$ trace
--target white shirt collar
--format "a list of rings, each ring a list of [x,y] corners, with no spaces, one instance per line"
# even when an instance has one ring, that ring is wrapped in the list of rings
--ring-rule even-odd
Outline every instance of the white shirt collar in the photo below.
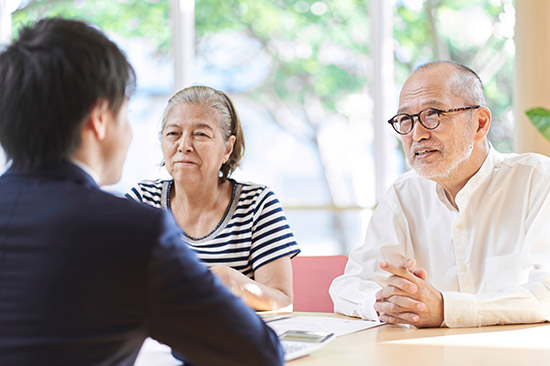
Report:
[[[460,210],[468,201],[473,193],[491,174],[494,168],[496,160],[498,160],[499,153],[494,149],[489,142],[489,151],[487,156],[480,168],[467,182],[463,188],[458,192],[455,201]],[[451,210],[457,211],[456,210],[449,201],[443,187],[436,183],[436,193],[442,203]]]

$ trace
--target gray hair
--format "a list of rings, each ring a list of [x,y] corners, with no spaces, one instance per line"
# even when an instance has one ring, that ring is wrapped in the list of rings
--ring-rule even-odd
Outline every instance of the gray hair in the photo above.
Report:
[[[485,106],[486,104],[484,90],[482,81],[476,72],[469,68],[461,64],[451,61],[434,61],[422,65],[415,69],[414,73],[421,71],[426,71],[439,65],[447,65],[453,68],[455,72],[450,75],[450,87],[455,96],[462,97],[467,104]]]

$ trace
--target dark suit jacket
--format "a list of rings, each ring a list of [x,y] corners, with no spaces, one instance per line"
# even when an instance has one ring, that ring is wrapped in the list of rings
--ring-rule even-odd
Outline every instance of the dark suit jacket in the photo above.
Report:
[[[227,290],[197,259],[180,237],[178,229],[168,213],[102,192],[88,174],[71,163],[67,162],[34,173],[9,169],[0,179],[0,365],[132,365],[145,338],[149,336],[168,345],[197,365],[282,365],[283,352],[276,336],[251,309]]]

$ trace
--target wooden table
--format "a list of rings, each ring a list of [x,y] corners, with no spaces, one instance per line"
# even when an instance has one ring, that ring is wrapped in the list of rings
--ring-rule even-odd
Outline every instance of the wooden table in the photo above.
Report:
[[[540,324],[500,326],[477,328],[461,328],[455,329],[441,328],[419,329],[403,326],[384,325],[339,337],[320,349],[307,356],[288,362],[287,366],[419,366],[445,366],[449,365],[466,366],[508,365],[513,366],[536,366],[550,365],[550,322]],[[173,366],[182,364],[170,356],[170,348],[148,338],[138,358],[135,366]],[[346,318],[341,315],[325,313],[294,313],[295,316],[325,316]]]
[[[465,366],[508,365],[550,365],[550,323],[541,324],[498,326],[475,328],[461,328],[457,329],[439,328],[421,329],[405,326],[384,325],[339,337],[320,349],[305,357],[288,362],[287,366],[341,366],[356,365],[379,366],[430,366],[453,365]],[[334,314],[310,314],[315,315],[342,317]],[[295,315],[306,315],[306,313],[299,313]]]

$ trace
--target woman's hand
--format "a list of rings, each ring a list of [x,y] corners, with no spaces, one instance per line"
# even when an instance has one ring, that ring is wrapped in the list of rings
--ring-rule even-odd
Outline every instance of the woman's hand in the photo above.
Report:
[[[209,268],[232,292],[235,295],[242,298],[247,305],[256,310],[279,310],[292,311],[292,269],[289,256],[278,259],[263,266],[254,272],[255,280],[249,278],[233,268],[226,266],[213,266]]]

